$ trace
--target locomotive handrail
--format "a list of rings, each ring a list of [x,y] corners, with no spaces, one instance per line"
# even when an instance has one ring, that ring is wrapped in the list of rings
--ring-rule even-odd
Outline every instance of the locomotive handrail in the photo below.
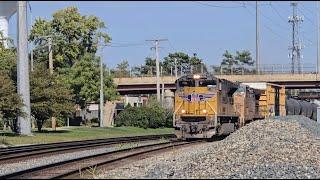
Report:
[[[215,118],[217,121],[217,113],[213,107],[207,102],[209,101],[206,101],[206,102],[213,111],[215,114]]]
[[[174,111],[174,113],[173,113],[173,123],[175,122],[175,116],[176,116],[177,111],[180,109],[183,103],[182,101],[181,104],[179,106],[176,111]],[[173,124],[174,125],[174,124]]]

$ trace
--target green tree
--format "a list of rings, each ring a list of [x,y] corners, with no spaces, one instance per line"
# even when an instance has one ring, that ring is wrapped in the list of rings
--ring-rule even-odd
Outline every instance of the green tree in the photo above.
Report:
[[[7,124],[11,127],[12,131],[17,132],[18,129],[17,124],[17,118],[18,116],[22,116],[24,115],[21,109],[23,107],[23,103],[21,98],[16,91],[16,88],[13,82],[5,71],[0,71],[0,113],[2,118],[0,118],[6,122],[3,122]]]
[[[244,50],[240,52],[238,51],[236,51],[235,61],[236,60],[237,60],[241,67],[239,67],[237,68],[237,72],[242,72],[240,73],[244,72],[242,73],[253,71],[248,68],[252,67],[254,65],[255,61],[252,59],[250,51],[246,50]]]
[[[226,50],[224,54],[223,53],[223,58],[221,63],[221,67],[224,74],[225,73],[230,74],[232,69],[233,69],[234,66],[239,64],[239,63],[230,52]]]
[[[101,31],[101,29],[105,28],[105,24],[98,17],[94,16],[87,16],[81,15],[76,7],[69,7],[58,11],[53,14],[53,20],[46,20],[38,18],[32,28],[30,36],[30,41],[34,41],[36,45],[36,49],[47,45],[47,38],[41,38],[42,36],[46,36],[50,35],[54,37],[52,38],[53,46],[53,52],[54,66],[55,68],[64,67],[70,67],[82,57],[87,53],[96,53],[98,47],[98,43],[101,39],[106,43],[112,39],[107,34]],[[42,61],[47,61],[48,48],[43,48],[35,52],[35,60]]]
[[[127,60],[125,60],[121,61],[118,65],[117,63],[116,77],[124,77],[129,76],[129,70],[128,72],[129,64]]]
[[[30,99],[31,103],[31,112],[32,116],[36,119],[38,129],[40,132],[45,121],[54,116],[55,117],[70,115],[75,110],[74,105],[73,96],[68,85],[57,80],[57,76],[54,74],[50,76],[49,71],[44,65],[38,65],[35,69],[35,71],[31,73],[31,93],[30,91],[31,97]]]
[[[223,71],[223,73],[228,74],[230,74],[232,69],[232,73],[239,74],[243,72],[241,71],[245,71],[247,72],[249,71],[248,67],[253,66],[254,62],[252,59],[250,51],[244,50],[240,52],[241,51],[236,51],[236,55],[235,56],[230,53],[227,49],[223,55],[223,58],[221,63],[221,67]]]
[[[236,51],[235,61],[236,59],[242,66],[244,65],[253,66],[254,64],[254,60],[252,60],[252,59],[250,51],[246,50],[241,51],[243,52]]]
[[[171,67],[172,67],[174,71],[175,63],[175,59],[176,59],[178,71],[180,71],[182,67],[182,72],[183,71],[189,71],[192,65],[193,69],[193,72],[200,72],[201,64],[203,61],[203,60],[199,58],[194,54],[193,56],[189,56],[188,54],[181,52],[176,52],[174,53],[168,53],[170,54],[166,57],[164,59],[162,66],[163,66],[163,70],[169,74],[171,71]],[[206,72],[206,69],[205,70]]]
[[[2,42],[0,42],[0,71],[3,73],[7,74],[14,82],[15,85],[16,83],[16,73],[17,75],[16,66],[16,49],[14,48],[4,48],[4,46]],[[0,34],[0,39],[4,38],[3,37],[1,31]]]
[[[98,59],[95,55],[98,49],[98,43],[102,41],[105,43],[109,42],[111,39],[108,34],[102,31],[106,26],[97,16],[91,16],[81,15],[76,7],[68,7],[54,13],[51,20],[47,20],[38,18],[32,28],[29,40],[35,42],[36,48],[34,55],[35,63],[45,63],[46,68],[48,65],[48,38],[40,38],[48,35],[52,36],[52,43],[54,67],[54,72],[57,78],[60,83],[69,84],[74,95],[74,101],[83,107],[87,102],[96,101],[99,99],[100,78],[100,73]],[[104,66],[104,75],[105,99],[109,100],[116,97],[116,87],[111,78],[112,77],[108,77]]]
[[[94,56],[94,54],[85,54],[80,61],[76,62],[73,67],[65,71],[60,76],[61,81],[65,83],[70,85],[75,95],[75,103],[80,104],[83,109],[87,103],[92,102],[97,102],[100,97],[100,58]],[[104,99],[105,101],[109,100],[113,100],[118,98],[118,94],[116,90],[116,86],[113,82],[112,78],[107,73],[105,65],[103,68],[104,80]]]
[[[150,57],[146,57],[145,59],[145,63],[142,67],[141,70],[141,74],[144,75],[156,75],[156,59],[154,59]]]

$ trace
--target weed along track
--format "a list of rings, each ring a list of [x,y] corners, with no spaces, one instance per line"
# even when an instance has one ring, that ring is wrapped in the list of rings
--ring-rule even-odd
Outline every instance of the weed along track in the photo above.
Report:
[[[115,168],[115,167],[148,157],[156,153],[173,150],[176,148],[187,146],[193,144],[203,143],[203,141],[198,141],[190,142],[173,140],[170,142],[162,142],[155,144],[121,149],[109,152],[97,154],[89,156],[74,159],[50,164],[21,171],[10,174],[5,175],[0,177],[2,179],[25,179],[30,178],[34,179],[73,178],[77,178],[90,177],[95,176],[95,172],[101,169],[105,169],[106,170]]]
[[[101,147],[107,147],[114,146],[118,144],[143,141],[148,141],[157,140],[163,138],[171,138],[176,137],[172,134],[165,134],[163,135],[153,135],[143,136],[125,137],[115,138],[101,139],[91,140],[77,141],[69,142],[55,143],[36,145],[25,146],[17,147],[13,147],[0,149],[0,164],[10,163],[33,158],[44,157],[50,155],[73,152],[89,149]]]

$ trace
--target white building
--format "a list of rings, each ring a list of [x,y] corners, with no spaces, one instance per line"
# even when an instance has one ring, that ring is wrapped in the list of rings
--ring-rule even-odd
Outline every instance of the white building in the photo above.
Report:
[[[9,20],[14,13],[16,12],[17,8],[17,1],[0,1],[0,31],[2,32],[3,36],[4,39],[8,38],[9,30]],[[1,40],[4,42],[4,46],[7,47],[8,47],[7,41],[5,40]]]

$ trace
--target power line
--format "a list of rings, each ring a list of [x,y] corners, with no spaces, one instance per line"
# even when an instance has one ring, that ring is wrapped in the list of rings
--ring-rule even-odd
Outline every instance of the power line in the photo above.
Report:
[[[277,9],[270,3],[270,6],[282,20],[287,23],[287,19],[286,21],[285,18],[283,18]],[[307,40],[312,46],[314,44],[312,40],[311,40],[303,34],[302,35],[306,41]]]
[[[309,14],[313,14],[315,17],[316,15],[317,14],[313,12],[304,6],[303,3],[301,3],[301,7],[309,12],[311,13]]]
[[[197,1],[191,1],[202,5],[203,5],[211,7],[220,8],[238,8],[242,6],[223,6],[210,4]]]
[[[275,24],[279,27],[285,29],[287,28],[285,27],[280,24],[275,22],[274,20],[262,13],[260,13],[263,17],[267,19],[271,22]],[[247,4],[253,7],[255,5]],[[270,4],[272,3],[268,4],[268,6],[272,5]]]
[[[303,11],[299,8],[297,8],[300,13],[313,25],[315,25],[313,21],[307,16],[305,15]]]
[[[234,3],[241,4],[242,6],[242,8],[245,3],[244,1],[238,2],[240,1],[230,1]],[[258,6],[258,7],[261,6],[267,6],[270,4],[261,4],[261,2]],[[251,4],[250,5],[248,1],[247,3],[248,5],[255,6]]]
[[[174,51],[178,51],[176,49],[172,44],[170,40],[168,40],[169,44]]]
[[[146,44],[148,43],[144,42],[130,43],[118,42],[111,41],[110,43],[121,45],[139,45]]]
[[[282,20],[287,23],[287,20],[283,17],[281,15],[277,9],[270,3],[270,6]]]
[[[284,38],[284,37],[275,32],[269,27],[267,25],[263,24],[263,26],[269,30],[269,31],[275,35],[280,38]],[[245,6],[244,7],[252,16],[256,16]]]
[[[138,45],[140,44],[133,45],[135,44],[127,45],[114,45],[110,44],[110,45],[107,46],[110,47],[134,47],[143,46],[147,46],[145,43],[144,45],[142,44]]]

